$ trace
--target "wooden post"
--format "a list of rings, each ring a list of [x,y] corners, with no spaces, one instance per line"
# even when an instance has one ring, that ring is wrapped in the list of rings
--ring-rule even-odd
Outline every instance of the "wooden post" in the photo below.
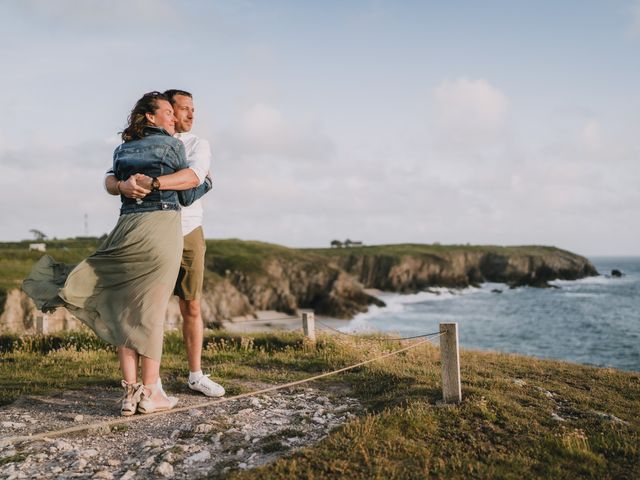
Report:
[[[442,368],[442,379],[443,399],[445,403],[460,403],[462,399],[461,391],[460,372],[459,350],[458,327],[458,323],[440,323],[440,348]]]
[[[36,332],[39,334],[46,334],[47,332],[47,314],[42,314],[44,315],[40,315],[36,316]]]
[[[302,321],[304,336],[309,340],[315,342],[316,338],[315,333],[315,321],[313,312],[302,312]]]

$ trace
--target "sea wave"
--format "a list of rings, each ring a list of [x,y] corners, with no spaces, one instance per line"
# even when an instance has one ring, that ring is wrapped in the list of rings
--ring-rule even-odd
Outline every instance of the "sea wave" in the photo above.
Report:
[[[637,280],[634,276],[614,277],[600,275],[598,276],[590,277],[574,280],[555,280],[547,282],[551,285],[562,287],[568,286],[593,285],[610,285],[616,283],[632,283]]]
[[[411,294],[385,293],[379,297],[388,305],[399,304],[408,304],[421,303],[431,301],[448,300],[463,295],[479,292],[483,290],[482,288],[470,287],[455,289],[443,287],[434,287],[427,290]]]
[[[564,292],[564,295],[568,297],[581,298],[595,298],[604,296],[606,294],[600,293],[595,293],[573,292]]]
[[[370,306],[367,312],[357,314],[346,328],[351,329],[352,326],[364,327],[365,320],[381,316],[387,316],[397,314],[401,314],[407,310],[408,306],[418,304],[455,299],[461,296],[477,293],[490,293],[491,290],[486,288],[483,284],[483,288],[471,287],[456,289],[441,287],[430,288],[430,289],[412,294],[384,293],[377,296],[386,303],[386,307]]]

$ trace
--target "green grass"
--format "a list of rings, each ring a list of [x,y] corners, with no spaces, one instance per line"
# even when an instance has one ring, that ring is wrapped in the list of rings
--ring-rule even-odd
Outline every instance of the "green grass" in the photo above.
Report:
[[[358,417],[335,430],[318,444],[290,454],[271,464],[248,472],[231,472],[231,478],[316,479],[473,478],[640,478],[640,419],[640,374],[504,354],[462,351],[463,404],[441,407],[439,349],[427,345],[315,383],[319,390],[335,387],[359,399],[364,406]],[[227,387],[230,395],[251,391],[256,382],[278,384],[346,366],[398,347],[397,340],[376,341],[339,337],[321,337],[315,346],[304,343],[298,334],[266,335],[232,335],[215,332],[206,336],[203,358],[204,368]],[[94,340],[88,332],[63,341],[40,338],[13,343],[0,354],[0,402],[7,403],[24,394],[45,393],[62,389],[102,386],[117,387],[120,378],[115,353]],[[166,335],[162,378],[169,391],[183,390],[186,359],[179,334]],[[278,452],[282,447],[281,438],[297,434],[288,430],[264,446],[267,451]],[[552,418],[553,412],[566,420],[560,423]],[[601,414],[609,414],[623,420],[618,422]],[[217,478],[220,472],[210,472],[210,478]],[[63,348],[48,348],[62,342]]]
[[[431,244],[390,244],[386,245],[379,245],[344,248],[318,248],[302,249],[302,251],[320,255],[339,256],[358,255],[362,254],[371,255],[413,256],[428,255],[444,255],[455,252],[484,253],[490,252],[508,255],[518,254],[519,255],[531,255],[535,256],[558,252],[571,253],[551,246],[538,246],[534,245],[512,246],[481,245],[457,244],[449,245]]]

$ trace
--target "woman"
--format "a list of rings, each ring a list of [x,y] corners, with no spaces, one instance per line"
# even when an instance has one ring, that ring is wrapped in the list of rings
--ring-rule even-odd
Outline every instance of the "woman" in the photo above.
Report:
[[[188,205],[212,188],[210,178],[197,188],[181,191],[159,190],[158,177],[188,167],[183,143],[172,137],[175,122],[171,104],[162,93],[152,92],[144,95],[134,106],[122,135],[123,143],[114,151],[113,170],[120,182],[132,175],[145,175],[152,178],[153,191],[143,199],[134,200],[121,196],[122,205],[117,225],[96,252],[77,266],[67,275],[68,269],[45,256],[34,267],[30,275],[23,283],[23,290],[33,298],[38,308],[49,311],[63,305],[95,331],[98,336],[117,347],[125,392],[121,406],[121,415],[133,415],[136,411],[147,413],[173,408],[177,402],[176,397],[167,397],[158,385],[163,338],[163,322],[168,302],[178,274],[183,240],[180,224],[180,204]],[[139,359],[142,372],[142,385],[137,380]]]

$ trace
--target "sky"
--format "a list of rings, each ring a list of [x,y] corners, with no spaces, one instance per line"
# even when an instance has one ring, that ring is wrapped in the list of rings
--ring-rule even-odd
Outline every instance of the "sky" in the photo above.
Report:
[[[42,0],[0,0],[0,126],[0,187],[4,196],[0,225],[0,242],[31,238],[31,228],[56,238],[105,234],[116,224],[120,200],[105,193],[101,184],[131,107],[145,91],[179,88],[193,92],[196,111],[194,133],[212,142],[214,189],[204,199],[206,237],[260,240],[295,247],[323,247],[333,239],[362,241],[366,244],[415,243],[522,245],[552,245],[586,255],[640,255],[640,0],[582,1],[350,1]]]

